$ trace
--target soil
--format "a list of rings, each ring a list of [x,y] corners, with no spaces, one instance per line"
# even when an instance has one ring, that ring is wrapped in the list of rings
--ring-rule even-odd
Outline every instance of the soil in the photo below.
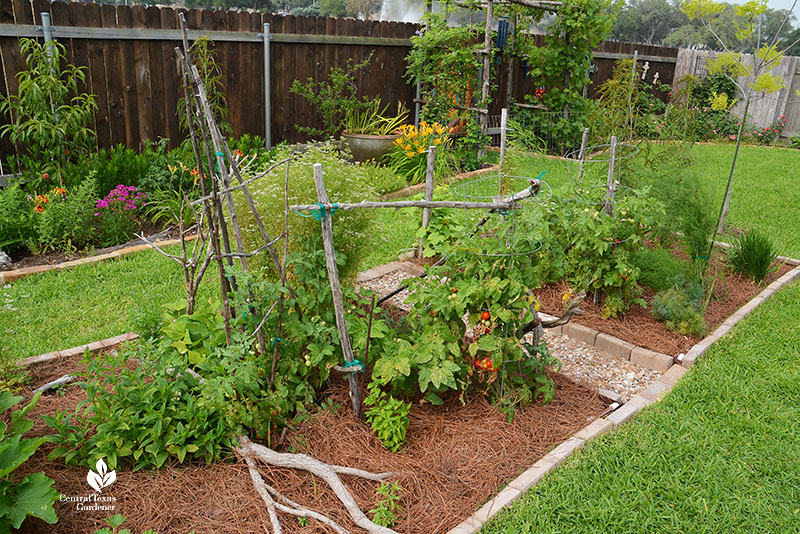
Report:
[[[104,254],[131,246],[145,244],[141,239],[135,239],[120,245],[98,249],[85,250],[73,253],[55,252],[50,252],[42,254],[34,254],[25,248],[21,248],[8,252],[12,262],[9,266],[0,266],[0,271],[13,270],[42,265],[53,265],[86,257]],[[142,230],[149,240],[159,239],[157,240],[176,238],[178,234],[177,228],[168,228],[162,231],[159,226],[147,224]]]
[[[701,341],[702,337],[681,335],[667,328],[665,323],[652,316],[647,309],[637,305],[632,306],[625,314],[618,317],[605,319],[601,317],[601,307],[594,305],[592,297],[588,295],[580,307],[585,313],[573,317],[571,322],[584,325],[612,335],[641,347],[672,356],[687,352],[692,346]],[[792,269],[790,265],[784,265],[776,272],[769,275],[760,286],[748,278],[736,273],[731,272],[724,267],[721,256],[717,255],[711,262],[710,271],[713,275],[719,270],[722,275],[717,277],[717,283],[704,315],[707,326],[707,332],[711,332],[773,281]],[[535,292],[543,307],[543,311],[550,314],[560,316],[563,309],[562,295],[570,289],[565,282],[550,283]],[[648,288],[644,288],[643,299],[649,303],[656,292]]]
[[[444,406],[414,405],[411,409],[407,443],[398,454],[385,449],[363,421],[355,419],[345,408],[349,403],[344,379],[324,394],[334,401],[334,409],[320,410],[289,432],[276,449],[305,453],[326,462],[356,467],[374,472],[393,471],[403,489],[400,504],[404,510],[394,529],[407,534],[442,533],[457,525],[508,482],[573,433],[595,419],[607,408],[609,401],[594,391],[555,373],[556,398],[548,405],[535,404],[517,411],[513,424],[480,397],[462,406],[456,397],[446,398]],[[116,498],[114,511],[76,510],[75,502],[56,502],[57,524],[52,526],[31,518],[24,523],[24,533],[90,533],[104,526],[103,519],[118,512],[127,517],[125,527],[136,533],[151,528],[162,534],[215,533],[271,532],[266,508],[254,489],[244,461],[232,457],[230,462],[207,466],[198,465],[170,466],[155,472],[117,470],[117,482],[103,490],[103,496]],[[359,532],[326,484],[305,473],[262,465],[259,469],[267,482],[289,498],[326,515],[354,533]],[[62,461],[45,459],[55,446],[46,442],[23,467],[19,475],[40,471],[54,479],[57,491],[69,497],[95,495],[86,482],[87,469],[65,466]],[[37,422],[30,435],[49,434],[39,415],[54,415],[57,410],[72,410],[85,396],[79,385],[73,384],[44,395],[30,415]],[[41,364],[30,370],[31,386],[22,393],[28,399],[32,389],[80,368],[80,357]],[[365,512],[376,506],[376,483],[345,476],[343,480]],[[294,517],[279,514],[285,532],[305,534],[330,532],[314,521],[303,528]]]

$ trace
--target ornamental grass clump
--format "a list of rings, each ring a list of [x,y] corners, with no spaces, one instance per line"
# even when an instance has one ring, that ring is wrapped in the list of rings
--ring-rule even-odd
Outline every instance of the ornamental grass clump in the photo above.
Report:
[[[405,177],[410,184],[416,184],[424,181],[427,167],[427,151],[430,146],[435,146],[437,151],[435,159],[434,175],[435,179],[446,176],[451,169],[451,158],[447,151],[451,147],[450,132],[448,128],[438,123],[429,124],[423,120],[418,128],[412,125],[404,125],[400,129],[404,135],[395,140],[392,149],[385,157],[387,164],[398,174]]]
[[[777,269],[770,267],[777,257],[777,253],[774,244],[768,236],[755,230],[751,230],[736,240],[728,253],[728,258],[735,270],[740,273],[750,277],[760,284],[769,273]]]

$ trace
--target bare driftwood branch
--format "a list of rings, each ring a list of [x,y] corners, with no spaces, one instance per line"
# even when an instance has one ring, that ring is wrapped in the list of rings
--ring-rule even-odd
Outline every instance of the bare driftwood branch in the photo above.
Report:
[[[246,460],[252,480],[257,491],[264,501],[268,509],[273,526],[273,529],[276,533],[281,531],[279,521],[275,512],[279,511],[300,517],[302,517],[314,519],[330,527],[340,534],[347,534],[349,531],[345,529],[329,518],[312,510],[306,508],[285,497],[265,482],[257,468],[257,464],[253,458],[247,457]],[[275,501],[277,498],[281,503]]]
[[[571,299],[571,300],[561,317],[548,321],[543,321],[537,312],[531,304],[531,311],[534,318],[523,326],[518,335],[520,339],[530,332],[534,331],[541,328],[554,328],[565,324],[569,322],[573,316],[582,313],[582,310],[578,307],[586,297],[586,292],[582,290]]]
[[[257,470],[255,461],[250,457],[245,458],[251,478],[256,489],[267,507],[274,534],[282,534],[282,531],[279,520],[277,516],[276,503],[265,486],[263,479]]]
[[[240,440],[241,445],[235,450],[245,458],[257,458],[272,466],[293,469],[305,470],[322,479],[326,482],[343,505],[356,525],[372,534],[398,534],[394,530],[375,524],[366,516],[342,482],[337,474],[347,474],[375,480],[383,480],[390,474],[377,475],[356,469],[328,465],[307,455],[300,454],[280,453],[262,445],[251,442],[247,437],[241,435]]]
[[[32,394],[34,394],[56,388],[63,385],[68,384],[76,380],[76,377],[72,375],[65,375],[57,379],[49,382],[35,389]]]
[[[326,210],[335,208],[341,210],[387,208],[399,209],[412,207],[421,208],[448,208],[471,209],[514,209],[519,206],[514,202],[474,202],[452,201],[430,201],[421,200],[417,201],[398,201],[392,202],[364,201],[357,203],[344,203],[334,204],[329,202],[321,204]],[[293,205],[289,208],[298,211],[311,210],[316,210],[320,208],[320,204],[305,204],[301,205]]]

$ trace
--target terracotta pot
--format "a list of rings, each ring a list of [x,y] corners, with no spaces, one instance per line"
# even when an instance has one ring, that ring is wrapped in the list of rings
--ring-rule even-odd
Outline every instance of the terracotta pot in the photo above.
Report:
[[[403,135],[401,133],[385,135],[351,134],[343,131],[342,138],[349,148],[355,162],[364,162],[370,160],[378,160],[391,149],[394,141]]]

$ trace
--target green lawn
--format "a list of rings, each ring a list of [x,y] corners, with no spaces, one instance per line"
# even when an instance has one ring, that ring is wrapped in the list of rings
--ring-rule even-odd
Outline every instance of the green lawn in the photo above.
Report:
[[[648,408],[621,429],[592,442],[520,499],[516,504],[481,530],[483,534],[544,532],[661,533],[710,532],[798,532],[800,525],[800,396],[800,284],[794,282],[762,306],[709,351],[663,401]]]
[[[743,146],[740,150],[735,173],[728,222],[734,226],[747,229],[756,228],[770,235],[782,255],[798,258],[800,254],[800,150],[766,147]],[[735,146],[731,145],[696,145],[693,149],[696,168],[707,182],[714,184],[720,205],[724,196]]]
[[[735,174],[728,222],[731,226],[741,229],[758,229],[770,235],[782,255],[800,258],[800,170],[800,150],[769,147],[743,146],[740,151]],[[718,200],[717,206],[721,205],[727,183],[734,151],[734,144],[699,144],[692,147],[696,171],[705,182],[713,186]],[[562,160],[541,156],[529,156],[518,159],[513,172],[535,177],[540,171],[547,171],[544,179],[556,189],[568,185],[577,171],[577,166]]]
[[[51,271],[26,277],[0,288],[0,350],[0,357],[4,359],[17,359],[92,342],[131,331],[133,327],[132,318],[141,308],[157,308],[162,304],[185,298],[182,272],[179,265],[154,251],[147,250],[120,258],[60,271]],[[207,301],[215,287],[208,281],[217,276],[215,268],[210,268],[206,275],[206,284],[201,288],[198,301]]]

